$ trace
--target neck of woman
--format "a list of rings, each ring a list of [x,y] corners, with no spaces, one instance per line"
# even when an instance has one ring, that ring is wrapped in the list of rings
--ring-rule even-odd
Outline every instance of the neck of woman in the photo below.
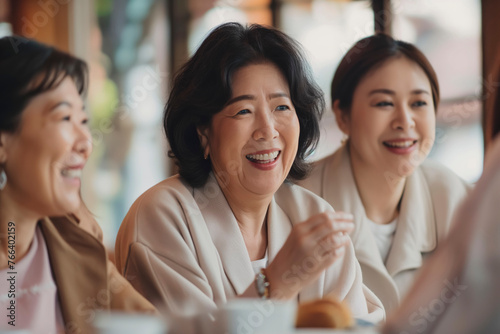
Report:
[[[267,212],[273,195],[268,196],[250,195],[243,198],[240,196],[236,196],[230,191],[223,191],[226,199],[237,221],[245,243],[251,261],[262,259],[265,255],[268,240],[267,235]]]
[[[399,215],[399,204],[401,200],[406,182],[406,177],[401,177],[393,175],[389,176],[385,173],[368,166],[363,162],[351,154],[351,162],[352,170],[358,191],[366,213],[367,217],[372,221],[379,224],[386,224],[391,222]]]
[[[41,217],[34,212],[12,200],[12,197],[7,195],[5,191],[0,191],[0,269],[4,269],[8,267],[10,261],[17,263],[26,255],[33,240],[37,223]]]

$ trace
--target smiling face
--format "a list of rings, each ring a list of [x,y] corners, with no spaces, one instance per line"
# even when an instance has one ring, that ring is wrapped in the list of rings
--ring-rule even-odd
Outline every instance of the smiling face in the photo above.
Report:
[[[242,198],[251,194],[256,195],[272,196],[285,180],[296,156],[300,132],[298,119],[291,101],[288,83],[278,68],[270,63],[264,63],[246,66],[236,71],[232,78],[232,97],[224,108],[212,118],[210,126],[204,129],[199,129],[202,145],[210,157],[214,174],[228,176],[223,191]]]
[[[422,162],[431,150],[435,137],[435,111],[429,79],[419,65],[405,57],[391,58],[364,77],[354,91],[350,113],[342,113],[334,103],[335,112],[341,129],[348,135],[352,160],[365,166],[383,173],[388,172],[401,176],[408,176]]]
[[[72,79],[67,77],[56,88],[35,96],[23,110],[19,130],[14,133],[1,133],[1,155],[8,180],[6,187],[2,192],[2,196],[7,196],[23,207],[42,216],[53,215],[62,215],[76,210],[80,204],[80,198],[79,193],[81,172],[91,152],[91,139],[87,124],[87,115],[83,109],[83,102]]]

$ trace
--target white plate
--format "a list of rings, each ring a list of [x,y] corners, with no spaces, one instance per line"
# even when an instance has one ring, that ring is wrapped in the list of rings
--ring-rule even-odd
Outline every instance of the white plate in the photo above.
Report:
[[[280,333],[283,334],[380,334],[379,330],[375,327],[360,327],[347,330],[324,329],[298,329],[293,332],[289,333]],[[277,334],[275,333],[257,332],[257,334]]]

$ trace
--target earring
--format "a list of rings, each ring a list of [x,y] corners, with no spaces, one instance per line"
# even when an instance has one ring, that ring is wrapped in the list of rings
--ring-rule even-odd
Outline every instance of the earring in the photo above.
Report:
[[[348,135],[344,134],[343,135],[343,136],[340,142],[341,142],[341,145],[343,145],[347,142],[349,138]]]
[[[205,153],[204,155],[204,159],[207,160],[209,156],[209,153]]]
[[[7,176],[3,168],[0,172],[0,190],[3,190],[5,188],[7,181]]]

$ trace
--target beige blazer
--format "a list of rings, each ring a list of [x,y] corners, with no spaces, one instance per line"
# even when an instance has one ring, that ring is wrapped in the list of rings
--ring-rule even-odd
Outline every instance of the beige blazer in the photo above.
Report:
[[[388,334],[405,333],[411,334],[424,333],[485,334],[500,333],[500,239],[500,136],[491,145],[490,150],[486,152],[486,159],[483,174],[465,201],[458,209],[449,235],[422,268],[414,285],[401,305],[388,322],[383,332]]]
[[[367,219],[364,207],[357,189],[351,167],[348,147],[344,145],[332,155],[316,163],[311,176],[300,184],[323,198],[338,210],[353,213],[355,222],[355,229],[351,236],[357,257],[361,265],[364,283],[382,300],[387,313],[395,309],[413,282],[417,269],[421,267],[423,258],[435,250],[436,246],[448,232],[454,211],[471,187],[448,169],[436,163],[426,161],[408,177],[402,199],[395,236],[385,264],[381,257]]]
[[[79,227],[79,220],[72,216],[49,218],[42,219],[39,223],[46,242],[52,270],[57,288],[66,333],[90,333],[92,322],[98,310],[113,310],[156,313],[155,308],[130,285],[118,272],[113,264],[107,260],[107,256],[105,248],[94,233],[88,234],[88,224],[84,221]]]
[[[192,188],[178,176],[173,176],[152,187],[137,199],[123,221],[116,240],[116,255],[117,267],[139,292],[166,314],[187,316],[202,312],[211,312],[216,310],[217,305],[243,293],[253,281],[255,276],[247,250],[237,222],[215,178],[211,176],[204,187]],[[322,274],[316,282],[303,289],[299,295],[300,302],[331,294],[348,304],[356,317],[377,323],[385,317],[380,301],[362,284],[360,267],[354,255],[354,248],[349,243],[344,257],[335,263]],[[315,214],[332,208],[325,201],[301,187],[286,183],[276,193],[268,209],[268,251],[269,261],[273,260],[289,235],[293,224],[304,221]],[[292,285],[297,278],[297,273],[290,272],[287,278]]]

